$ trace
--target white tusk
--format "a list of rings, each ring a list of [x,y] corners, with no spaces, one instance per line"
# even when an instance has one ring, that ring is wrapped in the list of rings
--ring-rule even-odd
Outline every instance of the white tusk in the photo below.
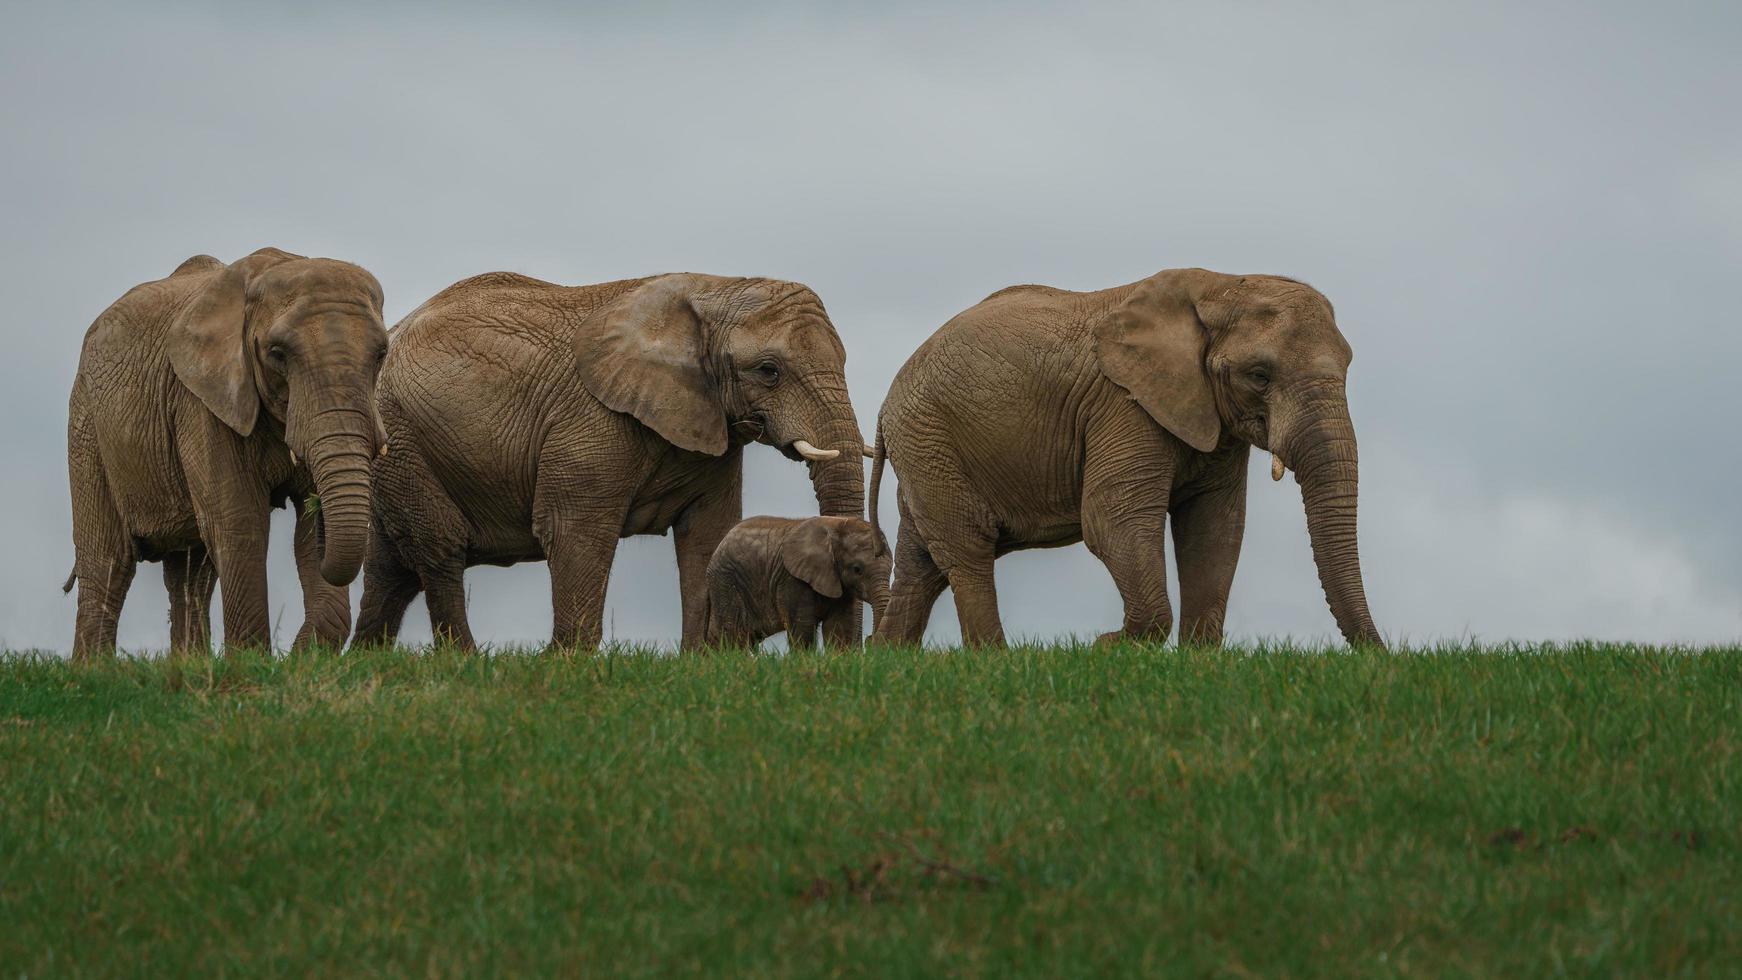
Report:
[[[840,454],[840,450],[821,450],[804,440],[795,440],[792,444],[795,451],[808,460],[816,462],[831,460],[837,458]]]
[[[1273,455],[1273,459],[1271,469],[1271,476],[1274,481],[1280,481],[1285,471],[1285,467],[1283,461],[1278,457]]]
[[[875,458],[875,448],[869,445],[864,445],[862,448],[862,453],[865,458]]]
[[[298,464],[298,459],[293,449],[289,453],[291,463],[294,466]]]
[[[388,445],[384,440],[380,447],[377,454],[377,458],[385,458],[388,454]]]

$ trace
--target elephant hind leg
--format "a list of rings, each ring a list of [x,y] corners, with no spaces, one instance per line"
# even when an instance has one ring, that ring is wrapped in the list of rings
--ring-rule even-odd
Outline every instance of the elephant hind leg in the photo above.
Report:
[[[950,582],[920,540],[916,528],[904,509],[894,552],[894,573],[887,608],[873,643],[916,645],[922,641],[935,603]]]
[[[204,544],[196,544],[185,551],[172,553],[164,557],[164,580],[170,603],[171,652],[177,654],[190,653],[204,655],[210,654],[210,604],[216,581],[216,571]]]
[[[78,589],[76,623],[72,652],[74,660],[85,660],[95,656],[113,654],[116,644],[119,614],[137,567],[132,540],[111,498],[94,446],[79,442],[77,432],[69,452],[72,491],[75,556],[74,574]]]
[[[351,641],[352,648],[389,646],[396,642],[407,608],[422,590],[422,584],[417,574],[403,562],[395,545],[376,527],[365,567],[364,587],[356,629]]]

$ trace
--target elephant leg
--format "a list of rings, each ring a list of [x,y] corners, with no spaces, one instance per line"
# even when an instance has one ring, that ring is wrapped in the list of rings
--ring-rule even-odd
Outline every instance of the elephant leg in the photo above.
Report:
[[[681,651],[693,649],[705,644],[710,603],[706,568],[721,540],[742,518],[741,463],[731,465],[720,489],[697,500],[688,507],[675,525],[674,538],[682,607]]]
[[[423,588],[416,573],[404,564],[395,545],[376,527],[365,567],[364,587],[356,629],[351,641],[352,648],[391,645],[397,639],[407,608]]]
[[[465,562],[459,558],[450,558],[423,571],[421,576],[431,623],[433,643],[438,646],[451,646],[464,651],[475,651],[476,644],[469,627],[464,587]]]
[[[540,540],[546,554],[550,571],[553,608],[552,647],[594,650],[602,640],[604,603],[622,519],[549,523],[540,529]]]
[[[798,608],[790,609],[787,613],[786,633],[789,651],[810,651],[815,649],[818,626],[818,619],[814,610],[807,604]]]
[[[225,650],[245,648],[270,648],[272,639],[268,605],[267,554],[269,510],[263,503],[257,511],[251,507],[237,507],[226,522],[211,531],[209,545],[217,569],[223,609],[224,644]]]
[[[434,644],[474,651],[475,643],[469,627],[464,586],[470,530],[464,513],[424,460],[415,442],[410,440],[372,465],[372,492],[376,494],[375,525],[366,561],[365,592],[357,629],[358,643],[388,643],[396,638],[405,609],[420,590],[425,594]]]
[[[210,603],[217,575],[204,544],[197,544],[187,550],[165,556],[163,573],[170,604],[171,652],[210,655]]]
[[[986,540],[972,543],[978,547],[952,549],[946,570],[954,597],[962,633],[962,644],[971,647],[1004,647],[1005,639],[998,610],[994,574],[994,541]]]
[[[1165,538],[1174,462],[1164,445],[1157,445],[1154,423],[1131,403],[1131,410],[1090,430],[1086,439],[1081,527],[1085,544],[1107,567],[1123,600],[1124,618],[1121,632],[1102,635],[1103,642],[1125,639],[1164,642],[1172,630],[1173,618],[1167,589]],[[1132,448],[1156,446],[1153,452]]]
[[[885,619],[873,640],[878,643],[916,645],[922,641],[935,603],[949,583],[943,572],[936,564],[920,539],[915,524],[903,506],[894,555],[894,572]]]
[[[824,615],[821,621],[822,638],[825,649],[836,650],[848,650],[858,648],[863,638],[862,616],[856,615],[861,611],[862,603],[856,596],[849,596],[850,601],[837,604]]]
[[[294,553],[298,576],[303,595],[304,620],[292,644],[292,650],[299,651],[318,646],[335,651],[342,648],[350,629],[349,589],[329,584],[321,574],[321,519],[317,513],[309,513],[302,502],[293,500],[296,516],[294,539]]]
[[[1246,502],[1247,453],[1241,452],[1238,466],[1230,466],[1226,478],[1171,507],[1170,516],[1181,599],[1180,642],[1217,647],[1222,643],[1227,604],[1243,540]]]
[[[113,505],[97,455],[94,438],[85,427],[75,426],[69,434],[69,465],[72,494],[75,552],[74,573],[78,588],[76,622],[72,653],[74,660],[86,660],[99,655],[112,655],[115,650],[119,614],[136,569],[132,540],[121,517]]]

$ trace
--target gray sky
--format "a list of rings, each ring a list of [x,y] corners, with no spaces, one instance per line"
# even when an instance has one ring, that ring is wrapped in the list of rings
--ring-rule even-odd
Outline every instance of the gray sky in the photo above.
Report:
[[[677,270],[787,277],[817,290],[846,342],[856,407],[868,435],[883,391],[912,348],[956,312],[1013,282],[1096,289],[1182,265],[1303,277],[1331,296],[1356,355],[1349,384],[1362,452],[1361,542],[1374,618],[1394,640],[1601,638],[1712,642],[1742,640],[1742,464],[1736,442],[1737,271],[1742,262],[1741,8],[1731,4],[1342,5],[1144,4],[1062,12],[1037,6],[874,4],[827,12],[794,6],[641,5],[632,16],[556,5],[470,11],[427,5],[5,5],[0,16],[0,285],[7,300],[0,419],[12,465],[0,491],[0,646],[66,649],[75,605],[58,588],[72,562],[64,447],[65,405],[84,328],[124,290],[204,251],[229,260],[265,244],[362,263],[384,283],[390,323],[457,278],[501,268],[573,284]],[[1335,635],[1311,563],[1298,489],[1254,475],[1245,548],[1228,618],[1235,637]],[[1013,636],[1091,635],[1118,625],[1119,600],[1103,568],[1081,547],[1006,557],[998,567],[1002,612]],[[618,639],[671,640],[679,630],[670,539],[637,537],[619,548],[606,622]],[[551,624],[544,566],[471,571],[471,622],[481,642],[541,641]],[[746,513],[814,513],[804,469],[759,446],[747,455]],[[160,566],[143,566],[122,619],[122,645],[147,649],[168,643]],[[286,643],[300,620],[286,513],[275,517],[272,602]],[[947,595],[932,622],[937,641],[959,635]],[[421,602],[408,617],[408,639],[429,636]]]

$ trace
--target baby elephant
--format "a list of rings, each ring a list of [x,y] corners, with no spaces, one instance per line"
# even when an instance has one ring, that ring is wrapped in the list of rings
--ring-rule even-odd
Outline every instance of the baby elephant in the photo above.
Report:
[[[708,564],[709,614],[706,641],[709,646],[751,646],[784,629],[791,649],[811,649],[820,623],[827,647],[855,646],[860,639],[853,629],[858,602],[872,605],[874,627],[881,617],[888,599],[891,555],[885,538],[864,519],[826,516],[798,519],[759,516],[743,520],[725,535]]]

